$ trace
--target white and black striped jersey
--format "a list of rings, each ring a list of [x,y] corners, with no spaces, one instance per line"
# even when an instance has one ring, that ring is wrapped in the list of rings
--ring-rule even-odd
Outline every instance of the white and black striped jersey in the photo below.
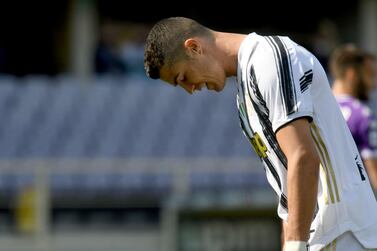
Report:
[[[311,53],[288,38],[276,36],[261,36],[253,32],[245,38],[240,47],[238,55],[238,90],[237,101],[241,126],[245,135],[264,164],[268,181],[279,197],[278,214],[284,221],[288,218],[287,200],[287,160],[276,139],[275,133],[282,126],[298,118],[306,118],[310,121],[312,138],[321,160],[320,169],[320,180],[318,185],[317,208],[311,227],[311,233],[309,242],[312,250],[319,250],[344,232],[350,230],[366,248],[377,248],[377,205],[361,160],[359,153],[337,103],[331,91],[326,74],[319,62]]]

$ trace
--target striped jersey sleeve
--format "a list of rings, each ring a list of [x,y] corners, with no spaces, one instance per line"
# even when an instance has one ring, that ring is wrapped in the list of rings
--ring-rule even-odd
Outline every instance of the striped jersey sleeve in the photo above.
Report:
[[[305,117],[311,120],[313,113],[312,99],[310,93],[310,89],[313,77],[312,63],[310,59],[313,56],[303,48],[296,44],[287,37],[269,36],[264,36],[259,45],[263,48],[251,58],[255,76],[258,80],[258,87],[268,110],[273,111],[269,113],[269,120],[271,121],[274,132],[286,124],[298,118]]]

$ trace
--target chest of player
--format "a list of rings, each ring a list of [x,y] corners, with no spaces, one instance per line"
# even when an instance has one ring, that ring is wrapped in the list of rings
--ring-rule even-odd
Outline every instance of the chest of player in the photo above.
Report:
[[[268,141],[264,138],[263,129],[258,116],[252,103],[249,99],[245,99],[241,93],[237,93],[237,104],[238,108],[239,118],[240,125],[245,135],[254,149],[257,154],[261,159],[267,157],[268,147],[266,143],[264,143]]]

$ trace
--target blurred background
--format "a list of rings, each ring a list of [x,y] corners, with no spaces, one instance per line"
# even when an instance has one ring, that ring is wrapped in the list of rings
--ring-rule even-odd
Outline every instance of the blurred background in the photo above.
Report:
[[[143,44],[149,30],[156,21],[169,16],[184,16],[192,18],[213,29],[233,32],[287,35],[313,52],[326,68],[329,55],[336,46],[346,43],[352,43],[377,55],[377,0],[333,1],[318,0],[314,2],[260,1],[238,2],[234,4],[169,2],[71,0],[67,1],[7,1],[1,4],[0,31],[0,250],[29,251],[89,251],[271,251],[280,249],[280,225],[276,212],[276,198],[265,177],[264,170],[238,125],[235,79],[230,80],[222,95],[204,92],[190,96],[159,81],[146,79],[143,68]],[[372,108],[377,106],[373,97]]]

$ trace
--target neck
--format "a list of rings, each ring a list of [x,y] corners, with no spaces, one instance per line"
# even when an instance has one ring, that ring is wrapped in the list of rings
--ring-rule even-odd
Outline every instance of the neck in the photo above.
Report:
[[[348,84],[341,80],[335,80],[332,87],[333,93],[336,95],[348,95],[354,97],[356,97],[356,94],[349,84]]]
[[[215,40],[215,47],[218,53],[219,61],[221,63],[227,77],[234,76],[238,75],[237,74],[238,56],[238,52],[241,44],[247,35],[241,34],[232,33],[218,32],[214,32]]]

